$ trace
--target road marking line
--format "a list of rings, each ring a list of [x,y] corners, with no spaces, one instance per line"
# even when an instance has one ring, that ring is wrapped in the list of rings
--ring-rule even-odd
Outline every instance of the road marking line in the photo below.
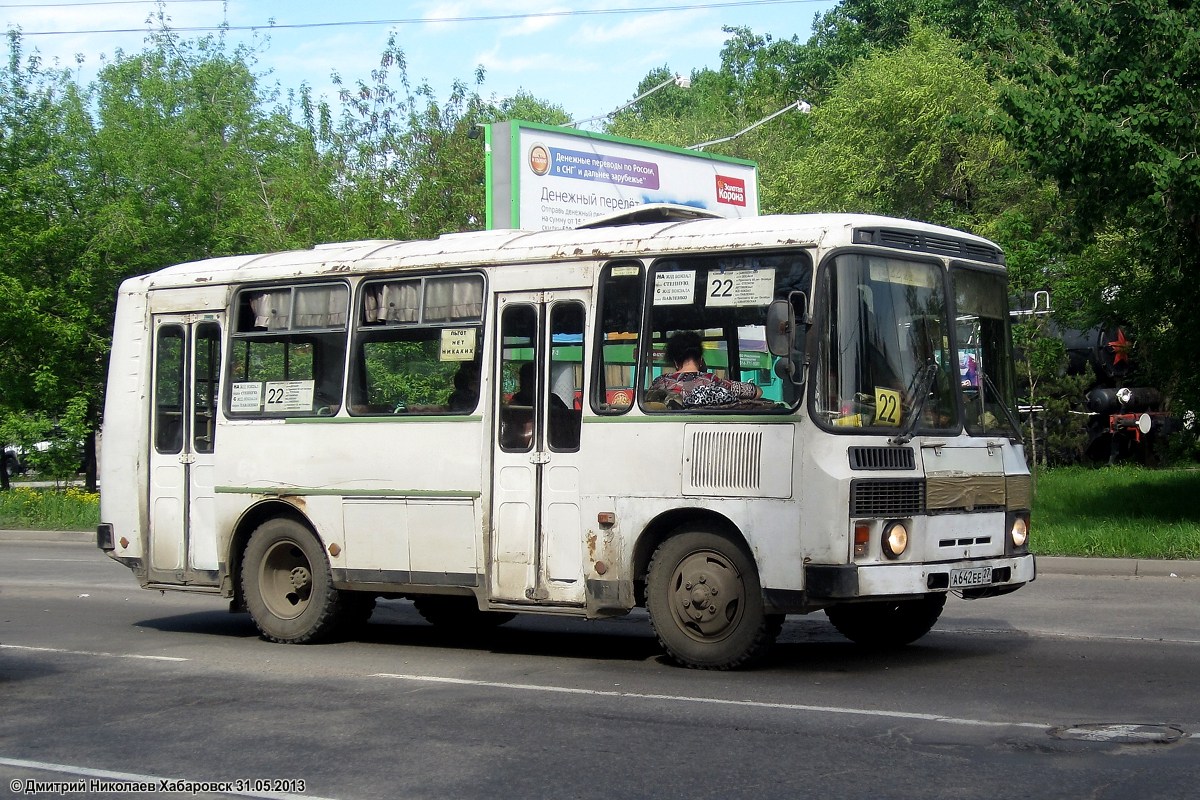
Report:
[[[185,662],[191,660],[187,658],[134,654],[128,654],[88,651],[79,651],[56,648],[0,644],[0,649],[9,649],[36,652],[42,652],[99,657],[122,658],[176,662]]]
[[[160,784],[164,781],[172,782],[177,780],[158,776],[93,769],[85,767],[7,758],[0,756],[0,765],[21,768],[75,775],[91,778],[114,781]],[[258,793],[242,791],[219,792],[224,795],[272,800],[335,800],[314,795],[283,793]],[[217,781],[189,781],[193,783],[212,783]]]
[[[758,708],[905,719],[964,726],[1003,728],[1019,727],[1048,731],[1054,727],[1050,724],[1031,722],[1005,722],[949,717],[934,714],[845,707],[825,706],[757,701],[628,692],[508,683],[411,674],[376,673],[369,677],[419,682],[438,683],[504,689],[621,698],[654,700]]]
[[[1198,645],[1200,640],[1111,634],[1078,633],[1032,629],[965,628],[946,628],[932,630],[929,635],[969,635],[990,634],[1009,635],[1013,634],[1085,641],[1110,641],[1130,643],[1148,643]]]

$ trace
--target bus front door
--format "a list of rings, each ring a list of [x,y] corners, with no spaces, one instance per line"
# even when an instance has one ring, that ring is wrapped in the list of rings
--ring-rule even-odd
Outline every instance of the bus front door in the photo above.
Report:
[[[580,605],[584,604],[583,539],[580,512],[580,405],[585,347],[586,290],[537,293],[509,293],[498,296],[496,317],[499,321],[495,382],[495,437],[489,565],[489,593],[494,602],[522,604]]]
[[[218,586],[218,562],[214,510],[214,456],[221,345],[222,313],[156,315],[153,319],[153,384],[149,450],[149,540],[146,549],[149,582],[206,586]]]

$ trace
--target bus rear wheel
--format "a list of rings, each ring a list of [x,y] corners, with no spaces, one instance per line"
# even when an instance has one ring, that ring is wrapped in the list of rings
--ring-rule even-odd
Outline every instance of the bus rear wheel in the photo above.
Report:
[[[246,607],[262,635],[270,640],[282,643],[308,643],[328,638],[337,627],[344,611],[341,593],[333,587],[330,569],[317,537],[301,523],[285,518],[276,518],[263,523],[252,533],[243,558],[242,584]]]
[[[771,647],[782,625],[783,616],[766,614],[759,580],[752,560],[741,547],[726,537],[707,531],[687,531],[670,537],[656,549],[649,566],[646,589],[646,605],[660,644],[675,661],[690,668],[722,670],[746,666],[762,658]]]
[[[827,617],[841,634],[855,643],[868,647],[881,649],[901,647],[919,639],[931,630],[939,618],[946,601],[946,593],[932,593],[916,599],[876,601],[831,606],[825,609]]]

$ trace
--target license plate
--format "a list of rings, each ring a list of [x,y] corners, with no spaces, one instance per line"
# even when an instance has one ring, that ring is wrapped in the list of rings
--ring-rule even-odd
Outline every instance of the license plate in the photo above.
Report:
[[[951,589],[992,584],[992,567],[981,567],[950,570],[950,578],[949,585]]]

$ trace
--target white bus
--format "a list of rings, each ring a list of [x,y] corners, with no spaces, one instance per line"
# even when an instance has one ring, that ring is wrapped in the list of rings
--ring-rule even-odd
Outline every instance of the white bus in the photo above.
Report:
[[[644,606],[664,651],[685,666],[722,669],[748,664],[767,652],[787,615],[823,610],[840,633],[867,646],[900,645],[921,637],[935,624],[949,593],[975,599],[1013,591],[1036,577],[1028,544],[1031,485],[1013,407],[1013,373],[1004,257],[995,244],[963,232],[893,218],[840,214],[718,219],[646,209],[571,231],[498,230],[445,235],[432,241],[360,241],[291,252],[209,259],[126,280],[119,292],[105,406],[98,547],[133,570],[143,588],[210,592],[249,612],[264,638],[292,644],[328,638],[366,620],[378,598],[410,598],[427,621],[466,628],[502,623],[520,611],[602,619]],[[650,385],[666,371],[665,343],[680,330],[700,335],[705,366],[720,376],[755,384],[761,397],[699,406]]]

